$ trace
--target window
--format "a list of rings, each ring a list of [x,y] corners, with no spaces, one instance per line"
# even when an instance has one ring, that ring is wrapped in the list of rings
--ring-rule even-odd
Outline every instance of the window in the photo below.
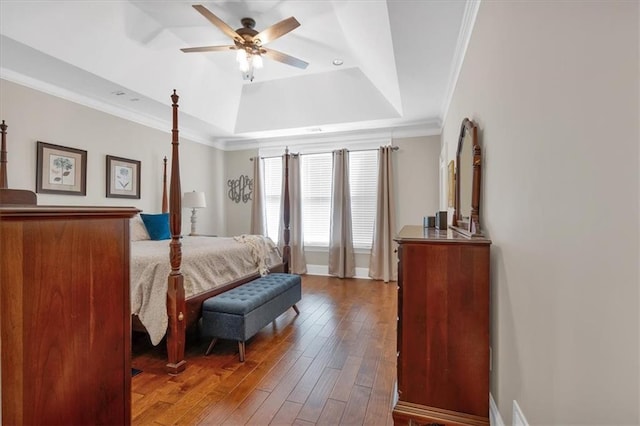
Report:
[[[301,179],[303,230],[305,246],[329,247],[332,167],[332,153],[322,153],[320,154],[306,154],[301,156]],[[352,223],[354,248],[367,249],[371,248],[376,209],[376,200],[378,157],[377,150],[351,151],[349,157],[350,184],[352,204]],[[282,159],[278,157],[265,159],[265,185],[267,220],[267,235],[277,242],[280,217],[280,205],[282,178]]]
[[[330,219],[332,167],[332,153],[326,153],[305,155],[301,156],[302,213],[303,221],[304,242],[305,246],[329,247]]]
[[[350,161],[349,168],[350,180],[352,217],[353,239],[355,248],[371,248],[372,244],[373,232],[376,213],[377,189],[378,161],[378,154],[377,150],[367,150],[365,151],[355,151],[349,153]]]

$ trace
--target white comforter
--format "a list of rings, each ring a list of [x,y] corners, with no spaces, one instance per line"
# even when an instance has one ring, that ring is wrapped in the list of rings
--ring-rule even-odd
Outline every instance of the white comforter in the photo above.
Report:
[[[182,242],[182,263],[181,270],[184,276],[184,284],[186,297],[198,294],[210,289],[218,287],[245,276],[259,272],[263,274],[267,272],[269,267],[281,262],[275,244],[264,236],[244,235],[239,237],[228,238],[216,237],[183,237]],[[152,343],[156,346],[166,333],[168,322],[166,307],[167,279],[170,271],[169,252],[169,240],[157,241],[146,240],[131,242],[131,312],[136,314],[149,333]]]

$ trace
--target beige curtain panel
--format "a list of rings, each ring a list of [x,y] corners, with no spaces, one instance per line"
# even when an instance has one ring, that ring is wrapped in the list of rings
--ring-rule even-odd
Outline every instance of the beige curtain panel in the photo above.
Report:
[[[265,182],[264,175],[264,160],[259,157],[253,157],[253,192],[252,196],[253,200],[252,204],[251,221],[251,226],[250,233],[256,235],[267,235],[266,218],[266,207],[265,190],[264,186]]]
[[[353,245],[351,203],[349,176],[349,152],[345,149],[333,151],[333,171],[331,203],[330,237],[328,270],[329,274],[341,278],[355,277],[355,257]]]
[[[394,204],[392,155],[393,147],[380,147],[379,152],[379,166],[378,177],[376,214],[372,247],[369,268],[369,277],[376,280],[382,280],[386,282],[397,280],[397,260],[394,252],[395,244],[393,240],[395,233],[395,213]]]
[[[291,250],[290,269],[290,273],[301,274],[307,273],[306,261],[304,252],[303,231],[303,225],[301,203],[302,198],[301,189],[300,155],[285,154],[282,159],[284,172],[285,155],[289,157],[289,177],[290,211],[290,246]],[[278,245],[282,253],[283,245],[283,231],[284,196],[282,196],[280,207],[279,241]],[[283,171],[283,187],[282,194],[284,195],[284,182],[285,177]]]

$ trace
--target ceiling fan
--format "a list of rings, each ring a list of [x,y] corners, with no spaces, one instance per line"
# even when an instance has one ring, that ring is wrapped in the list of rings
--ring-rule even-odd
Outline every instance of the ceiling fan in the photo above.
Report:
[[[202,5],[192,5],[196,10],[233,40],[233,45],[195,47],[180,49],[186,53],[237,50],[237,60],[244,79],[253,81],[253,68],[262,68],[262,55],[269,58],[304,70],[309,65],[305,61],[275,50],[264,47],[264,45],[282,36],[301,25],[294,17],[287,18],[259,32],[254,29],[255,25],[254,19],[245,17],[241,19],[242,28],[234,30],[227,24]]]

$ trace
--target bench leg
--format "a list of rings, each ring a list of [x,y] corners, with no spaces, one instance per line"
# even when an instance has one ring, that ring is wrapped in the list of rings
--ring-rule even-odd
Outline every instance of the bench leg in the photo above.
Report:
[[[297,306],[296,305],[295,303],[292,307],[298,316],[300,313],[300,312]]]
[[[245,342],[243,341],[238,341],[239,353],[239,358],[240,362],[244,362],[245,360]]]
[[[217,338],[213,338],[210,344],[205,353],[205,356],[208,356],[211,352],[214,346],[218,339]]]

